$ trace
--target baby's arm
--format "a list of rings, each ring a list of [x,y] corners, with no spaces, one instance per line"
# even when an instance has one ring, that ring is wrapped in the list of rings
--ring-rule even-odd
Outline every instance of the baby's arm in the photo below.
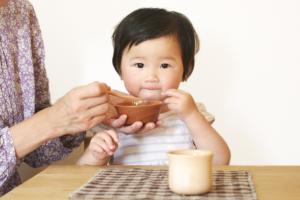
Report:
[[[167,105],[169,109],[176,112],[186,124],[190,132],[197,149],[202,149],[209,150],[213,152],[214,156],[213,160],[214,164],[221,164],[219,165],[229,164],[230,158],[230,151],[226,143],[223,139],[211,125],[207,121],[197,108],[196,104],[193,99],[193,98],[190,94],[181,90],[171,89],[163,93],[167,98],[164,101]]]
[[[119,141],[117,133],[113,130],[105,130],[94,135],[94,137],[92,138],[88,147],[84,153],[78,160],[76,164],[81,165],[96,165],[103,166],[108,164],[110,158],[117,149]]]

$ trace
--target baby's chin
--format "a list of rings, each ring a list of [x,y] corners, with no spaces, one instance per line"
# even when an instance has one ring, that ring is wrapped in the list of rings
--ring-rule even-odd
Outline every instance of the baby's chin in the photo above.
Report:
[[[142,89],[139,93],[138,97],[139,95],[139,97],[144,99],[147,100],[161,100],[162,98],[161,92],[163,91],[159,90],[150,90]]]

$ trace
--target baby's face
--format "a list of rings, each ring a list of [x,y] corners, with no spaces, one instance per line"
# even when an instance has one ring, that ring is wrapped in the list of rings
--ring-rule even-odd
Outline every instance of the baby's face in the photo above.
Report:
[[[147,99],[158,100],[162,99],[161,92],[173,88],[177,89],[182,80],[183,70],[183,63],[182,63],[180,47],[176,37],[172,36],[165,36],[159,38],[145,41],[137,45],[133,45],[130,49],[126,48],[123,53],[121,63],[121,77],[128,92],[132,95]]]

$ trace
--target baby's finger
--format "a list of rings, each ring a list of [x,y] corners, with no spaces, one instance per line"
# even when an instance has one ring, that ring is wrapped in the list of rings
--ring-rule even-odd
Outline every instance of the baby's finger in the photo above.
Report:
[[[169,97],[165,99],[164,98],[164,103],[168,105],[169,104],[173,104],[178,102],[179,100],[179,98],[177,97]]]
[[[100,135],[100,134],[96,134],[95,137],[100,137],[100,139],[95,140],[97,139],[95,139],[90,142],[96,143],[96,147],[94,147],[94,150],[96,150],[100,152],[101,152],[102,149],[107,155],[112,155],[113,152],[111,151],[109,146],[103,138],[102,136],[106,134],[102,134],[101,133],[101,137],[97,135]]]
[[[119,129],[121,131],[125,133],[126,134],[133,134],[137,132],[143,127],[143,123],[140,121],[136,121],[138,122],[135,122],[129,126],[126,126]]]
[[[101,160],[106,157],[109,156],[104,150],[100,149],[95,149],[91,150],[93,157],[97,159],[97,160]]]
[[[105,159],[109,158],[111,155],[107,153],[104,149],[100,148],[99,149],[99,145],[98,148],[94,150],[91,150],[91,152],[94,158],[99,161]]]
[[[178,103],[167,103],[167,105],[168,109],[173,111],[177,109],[178,107]]]
[[[138,132],[137,134],[142,134],[147,132],[155,128],[156,126],[157,125],[153,122],[148,122],[148,123],[144,125],[143,129]]]
[[[167,96],[168,98],[168,96],[179,97],[180,95],[180,94],[177,89],[169,89],[163,92],[162,93],[163,96]]]
[[[114,143],[113,139],[110,135],[108,131],[105,131],[105,134],[102,134],[101,136],[103,140],[104,140],[110,151],[116,148],[116,144]]]
[[[107,130],[106,132],[110,135],[113,140],[114,143],[119,144],[119,139],[117,133],[113,130]]]
[[[127,115],[122,115],[120,116],[118,117],[120,118],[115,119],[112,121],[111,122],[111,126],[115,128],[119,128],[123,126],[125,124],[127,117]]]
[[[162,125],[163,123],[163,121],[159,120],[157,121],[156,121],[155,125],[156,123],[156,127],[158,127]]]

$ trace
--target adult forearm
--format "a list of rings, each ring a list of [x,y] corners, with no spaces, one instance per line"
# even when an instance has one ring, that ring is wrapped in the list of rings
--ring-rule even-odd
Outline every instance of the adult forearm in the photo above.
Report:
[[[230,158],[230,151],[226,143],[223,139],[212,126],[208,123],[200,112],[194,112],[188,119],[184,119],[189,129],[194,142],[198,150],[199,149],[205,149],[210,150],[212,151],[214,155],[213,162],[215,164],[219,164],[223,165],[225,164],[229,164]]]
[[[52,139],[58,133],[55,133],[55,129],[51,124],[48,117],[49,109],[51,108],[47,108],[37,113],[33,116],[32,117],[27,119],[22,122],[15,125],[10,128],[10,132],[12,136],[13,141],[17,158],[22,158],[37,148],[41,145],[48,140]]]
[[[10,128],[17,156],[19,158],[23,157],[34,150],[46,141],[55,138],[68,134],[74,135],[87,130],[102,122],[105,118],[108,110],[108,106],[106,92],[108,87],[102,83],[95,82],[85,86],[78,87],[73,89],[57,101],[54,105],[39,112],[30,118]]]

